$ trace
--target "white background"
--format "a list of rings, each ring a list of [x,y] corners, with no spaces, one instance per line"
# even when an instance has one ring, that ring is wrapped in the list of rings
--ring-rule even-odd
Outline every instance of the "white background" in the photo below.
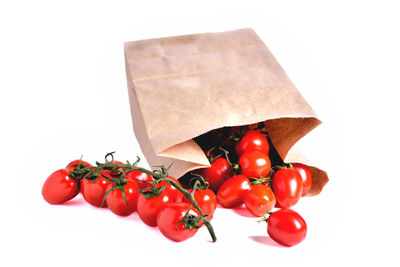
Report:
[[[336,266],[343,264],[393,266],[400,264],[398,257],[399,224],[398,220],[400,175],[398,170],[399,132],[398,127],[400,76],[399,8],[394,1],[241,1],[108,1],[9,1],[0,3],[0,33],[1,189],[0,266],[39,265],[44,266],[115,266],[145,264],[151,266],[207,265],[286,266]],[[119,217],[104,209],[97,209],[85,204],[80,196],[66,205],[52,206],[44,202],[41,195],[41,186],[50,173],[82,155],[89,161],[101,160],[105,152],[116,151],[118,160],[134,159],[142,155],[132,130],[124,66],[123,43],[127,41],[184,34],[230,30],[251,26],[271,50],[290,77],[324,123],[297,144],[298,148],[317,166],[328,171],[331,180],[318,197],[302,199],[295,209],[307,220],[309,232],[304,242],[293,248],[282,248],[266,237],[266,225],[256,223],[257,219],[238,215],[239,211],[218,209],[213,222],[218,238],[217,244],[211,243],[206,229],[201,229],[195,237],[186,242],[174,243],[164,238],[157,229],[148,227],[141,222],[136,213],[126,218]]]

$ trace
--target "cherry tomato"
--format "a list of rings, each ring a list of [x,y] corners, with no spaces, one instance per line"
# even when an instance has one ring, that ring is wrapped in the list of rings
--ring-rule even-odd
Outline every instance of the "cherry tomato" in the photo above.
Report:
[[[157,215],[163,208],[169,204],[174,203],[169,193],[169,191],[164,189],[160,195],[156,197],[146,198],[143,194],[139,194],[137,206],[137,211],[139,216],[144,223],[151,226],[157,226]]]
[[[80,183],[81,191],[82,194],[85,200],[90,204],[97,207],[101,207],[102,202],[106,192],[110,185],[114,185],[110,181],[106,180],[102,175],[103,175],[109,178],[113,178],[112,177],[109,172],[105,171],[102,171],[98,178],[94,180],[82,179]],[[107,206],[107,202],[103,202],[103,207]]]
[[[137,181],[138,184],[140,189],[148,188],[152,186],[152,184],[147,182],[154,182],[154,180],[152,176],[148,174],[141,172],[137,170],[132,170],[125,175],[125,179],[128,179]]]
[[[136,181],[128,180],[127,179],[127,183],[123,187],[123,191],[125,195],[126,201],[123,197],[121,190],[118,188],[114,190],[107,194],[106,199],[107,205],[110,210],[114,213],[121,216],[127,216],[136,211],[139,193],[139,187]],[[107,187],[107,191],[111,189],[115,184],[111,184]]]
[[[114,177],[119,177],[121,173],[117,171],[111,171],[111,175]],[[124,165],[124,163],[119,161],[113,160],[112,163],[122,165]],[[122,170],[121,171],[125,170],[125,168],[118,168],[118,170]]]
[[[278,206],[284,208],[289,208],[296,204],[299,200],[301,196],[303,189],[302,185],[303,181],[299,172],[293,169],[280,169],[273,175],[272,180],[272,188],[275,194],[275,196]]]
[[[223,182],[227,180],[231,172],[231,167],[228,162],[225,158],[218,158],[213,162],[212,162],[210,167],[201,169],[197,171],[209,184],[209,188],[213,190],[215,192],[217,192],[220,186]]]
[[[73,160],[75,161],[71,161],[64,169],[70,172],[76,169],[79,163],[81,163],[81,167],[91,167],[93,166],[89,163],[85,161],[79,160]]]
[[[207,188],[208,189],[202,190],[196,190],[194,194],[194,197],[201,210],[204,214],[213,215],[215,211],[217,206],[217,202],[215,193],[211,190]],[[183,202],[191,204],[190,200],[184,196],[183,201]],[[192,190],[188,191],[191,192]]]
[[[183,195],[179,190],[170,184],[166,181],[161,181],[157,186],[157,188],[164,186],[166,184],[168,184],[164,190],[168,191],[171,198],[173,202],[181,202],[184,196]],[[181,186],[180,182],[175,178],[171,176],[168,176],[169,179],[174,180],[177,184]]]
[[[54,172],[48,177],[43,185],[42,190],[42,196],[48,203],[53,204],[60,204],[65,202],[75,197],[79,192],[79,183],[73,179],[71,177],[68,171],[64,169],[61,169]]]
[[[199,217],[199,213],[192,208],[190,204],[181,202],[176,202],[178,203],[169,204],[158,213],[157,218],[157,224],[162,234],[173,241],[180,242],[192,237],[196,233],[198,229],[194,228],[187,230],[185,225],[182,221],[187,213],[192,216]]]
[[[288,246],[293,246],[303,241],[306,236],[307,232],[307,225],[304,219],[296,212],[290,209],[281,209],[269,215],[267,222],[267,231],[270,237],[277,242],[283,245]]]
[[[239,205],[243,203],[244,196],[251,188],[251,184],[247,177],[241,175],[237,175],[227,180],[222,184],[217,193],[217,200],[219,204],[226,208],[232,208]]]
[[[271,168],[271,163],[268,156],[265,154],[261,152],[257,151],[252,151],[254,152],[248,152],[241,155],[239,159],[239,164],[241,168],[241,173],[245,176],[249,178],[254,177],[252,178],[266,177],[269,172]]]
[[[302,196],[305,196],[310,190],[312,186],[312,181],[311,172],[308,166],[304,164],[300,163],[292,163],[293,168],[299,172],[302,178],[303,182],[303,189]]]
[[[267,139],[263,134],[256,130],[248,130],[244,135],[240,141],[235,145],[235,151],[238,156],[240,156],[245,153],[254,151],[258,151],[268,155],[269,151],[269,144]]]
[[[250,191],[247,192],[244,198],[244,202],[248,210],[254,215],[259,217],[263,216],[274,208],[276,201],[275,196],[273,192],[269,186],[259,184],[261,185],[253,185]]]

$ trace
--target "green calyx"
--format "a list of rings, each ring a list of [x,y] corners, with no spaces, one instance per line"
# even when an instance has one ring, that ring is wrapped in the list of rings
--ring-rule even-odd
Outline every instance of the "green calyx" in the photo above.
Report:
[[[76,177],[76,179],[87,179],[93,181],[101,175],[107,180],[113,183],[115,185],[107,191],[102,201],[102,207],[107,195],[114,190],[120,190],[125,201],[128,205],[124,191],[124,187],[127,182],[128,181],[124,178],[127,173],[134,170],[151,175],[155,181],[150,189],[138,191],[147,198],[159,196],[166,187],[169,184],[174,187],[184,195],[191,203],[194,209],[199,210],[201,220],[206,227],[210,234],[213,242],[217,240],[214,230],[210,222],[201,210],[193,195],[187,191],[178,183],[168,177],[168,171],[171,166],[167,167],[163,166],[155,166],[159,168],[153,171],[143,168],[137,167],[140,160],[139,156],[133,164],[128,161],[124,164],[113,163],[114,159],[113,154],[116,152],[112,152],[106,154],[104,163],[96,162],[96,166],[90,167],[84,167],[80,166],[75,170],[70,172],[71,177]],[[114,178],[105,177],[101,172],[104,170],[110,170],[120,175]],[[189,227],[195,227],[196,221],[197,219],[189,217],[193,215],[188,215],[186,220]],[[156,186],[162,181],[166,181],[166,184],[160,187]],[[197,182],[199,187],[201,182]],[[109,160],[110,156],[112,160]]]

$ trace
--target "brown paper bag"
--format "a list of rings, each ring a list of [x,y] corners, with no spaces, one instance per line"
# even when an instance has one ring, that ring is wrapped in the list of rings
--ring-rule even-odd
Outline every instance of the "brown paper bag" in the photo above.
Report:
[[[301,138],[321,123],[314,112],[290,80],[266,46],[252,29],[242,29],[228,32],[198,34],[137,41],[125,43],[126,70],[130,103],[135,135],[150,166],[169,165],[173,162],[169,172],[173,177],[180,177],[190,170],[210,166],[206,156],[193,139],[211,130],[223,127],[246,125],[263,122],[272,142],[280,156],[284,159],[293,145]],[[313,187],[308,195],[314,195],[319,193],[328,180],[327,174],[315,167],[311,167],[313,178]]]

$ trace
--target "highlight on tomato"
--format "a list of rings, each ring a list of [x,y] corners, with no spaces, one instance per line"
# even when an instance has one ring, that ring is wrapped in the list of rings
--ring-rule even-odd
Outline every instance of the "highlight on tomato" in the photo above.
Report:
[[[276,172],[274,174],[272,178],[272,188],[274,192],[277,204],[282,208],[289,208],[295,205],[299,200],[303,191],[303,182],[301,176],[298,171],[288,168],[283,168],[285,169],[280,169]]]
[[[210,167],[201,169],[194,172],[199,174],[203,177],[205,181],[209,183],[209,188],[215,192],[217,192],[222,183],[227,180],[231,172],[231,167],[227,159],[220,157],[211,162],[211,166]]]
[[[111,184],[111,187],[113,183],[103,177],[113,178],[112,177],[109,171],[102,170],[98,177],[92,180],[86,179],[81,179],[80,184],[80,188],[82,195],[87,202],[95,207],[107,207],[107,203],[103,201],[105,195]],[[102,205],[103,202],[103,206]]]
[[[79,181],[74,180],[70,175],[68,171],[64,169],[60,169],[52,173],[46,180],[42,187],[42,195],[45,201],[51,204],[61,204],[65,202],[74,198],[79,192]]]
[[[267,139],[264,134],[256,130],[248,130],[241,139],[235,146],[235,151],[238,156],[240,156],[245,153],[249,152],[258,151],[263,153],[266,155],[270,154],[269,153],[269,144]]]
[[[125,174],[125,179],[135,180],[138,184],[140,189],[148,188],[151,187],[154,180],[152,176],[146,173],[136,170],[132,170]]]
[[[114,213],[121,216],[127,216],[133,213],[137,209],[137,205],[139,193],[139,187],[136,181],[128,180],[120,180],[116,179],[115,184],[109,184],[107,188],[106,198],[105,198],[108,208]]]
[[[307,232],[307,225],[304,219],[296,212],[290,209],[283,208],[270,214],[267,220],[267,230],[268,234],[272,239],[281,244],[287,246],[292,246],[296,245],[305,239]]]
[[[259,217],[263,216],[269,212],[271,212],[275,205],[276,201],[275,196],[271,188],[266,185],[259,184],[257,185],[253,185],[251,189],[246,193],[244,197],[244,201],[245,205],[250,212],[255,216]]]
[[[173,199],[170,194],[168,190],[162,190],[162,191],[159,195],[145,194],[141,193],[138,198],[137,205],[137,212],[142,221],[146,224],[150,226],[157,226],[157,216],[160,211],[169,204],[173,203]]]
[[[291,163],[291,164],[295,170],[297,170],[300,174],[302,178],[303,182],[303,187],[302,196],[305,196],[310,190],[312,186],[312,178],[310,169],[307,165],[300,163]]]
[[[271,163],[269,157],[265,154],[261,152],[257,151],[253,151],[251,152],[247,152],[241,155],[239,159],[239,164],[241,169],[241,173],[248,178],[258,178],[267,176],[270,171],[271,167]]]
[[[175,202],[177,203],[168,204],[164,208],[160,210],[157,216],[157,225],[163,235],[173,241],[180,242],[188,239],[194,236],[198,229],[200,225],[199,217],[200,215],[198,211],[193,208],[190,204],[181,202]]]
[[[200,190],[202,189],[197,189],[194,193],[194,197],[202,212],[206,215],[212,215],[207,219],[211,219],[216,209],[217,205],[217,201],[215,193],[211,190],[207,188],[207,189]],[[186,203],[191,204],[190,200],[188,198],[184,197],[182,201]],[[192,191],[193,190],[188,191],[191,193]]]
[[[243,201],[245,195],[251,188],[251,184],[248,178],[243,175],[237,175],[231,178],[230,178],[223,183],[219,189],[217,193],[217,200],[219,204],[226,208],[232,208],[241,205]]]

